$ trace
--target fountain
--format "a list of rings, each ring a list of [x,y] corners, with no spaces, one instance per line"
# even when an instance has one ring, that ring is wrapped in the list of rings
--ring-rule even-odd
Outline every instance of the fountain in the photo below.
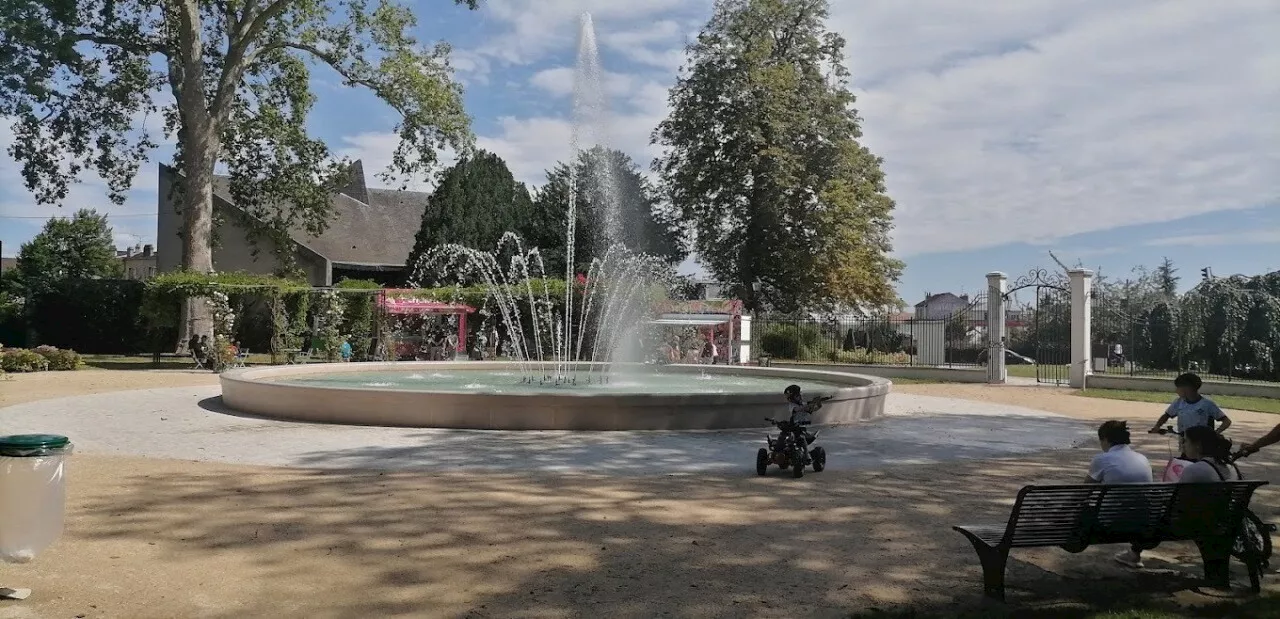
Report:
[[[235,370],[222,375],[223,401],[234,409],[266,417],[348,424],[498,429],[637,430],[754,427],[781,410],[781,392],[786,383],[800,383],[808,393],[833,397],[815,417],[815,423],[850,423],[881,416],[890,383],[882,379],[833,371],[735,366],[663,366],[659,372],[642,364],[620,362],[617,354],[635,341],[637,330],[648,318],[651,291],[668,276],[669,267],[658,259],[631,253],[621,243],[617,172],[609,165],[591,166],[591,203],[603,213],[601,230],[577,230],[575,212],[581,180],[576,165],[571,164],[563,299],[553,298],[541,252],[508,232],[491,253],[461,246],[445,246],[425,255],[412,280],[449,272],[484,286],[503,326],[510,362],[415,362],[305,365]],[[585,147],[608,143],[608,108],[592,18],[582,15],[573,94],[572,160],[574,164]],[[575,237],[579,232],[598,235],[596,246],[609,248],[591,261],[584,278],[575,273]]]

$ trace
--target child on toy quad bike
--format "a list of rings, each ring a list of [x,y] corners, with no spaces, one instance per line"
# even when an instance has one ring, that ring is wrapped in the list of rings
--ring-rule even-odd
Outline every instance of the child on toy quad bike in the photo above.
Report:
[[[807,445],[812,442],[813,438],[803,427],[811,421],[811,413],[821,408],[822,403],[830,397],[818,397],[807,403],[803,399],[800,386],[792,384],[784,389],[784,396],[788,402],[789,416],[789,424],[780,430],[778,441],[779,445],[785,444],[785,439],[788,432],[793,433],[797,446],[803,450],[807,450]]]

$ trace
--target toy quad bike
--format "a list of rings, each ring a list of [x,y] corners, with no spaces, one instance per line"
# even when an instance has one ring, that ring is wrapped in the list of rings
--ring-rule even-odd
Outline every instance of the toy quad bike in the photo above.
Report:
[[[809,445],[816,441],[817,433],[809,433],[805,428],[809,422],[794,423],[788,420],[765,419],[781,430],[781,438],[767,436],[768,448],[759,448],[757,456],[757,474],[763,476],[767,474],[767,469],[770,464],[776,464],[783,469],[792,469],[794,479],[802,477],[806,466],[812,465],[814,472],[823,472],[826,462],[825,448],[819,446],[809,449]]]

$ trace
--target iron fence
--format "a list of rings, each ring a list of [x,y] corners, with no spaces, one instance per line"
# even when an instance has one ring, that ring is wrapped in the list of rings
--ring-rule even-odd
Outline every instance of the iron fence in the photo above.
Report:
[[[1280,350],[1252,333],[1254,325],[1247,315],[1241,320],[1232,320],[1221,308],[1192,295],[1179,298],[1151,298],[1137,299],[1113,295],[1096,295],[1092,300],[1092,356],[1094,373],[1161,378],[1172,378],[1184,372],[1194,372],[1206,380],[1264,382],[1280,382]]]
[[[977,317],[968,312],[959,312],[946,318],[920,319],[892,316],[856,318],[820,319],[762,315],[754,318],[752,329],[755,356],[766,356],[774,360],[816,363],[976,368],[986,364],[985,317]]]

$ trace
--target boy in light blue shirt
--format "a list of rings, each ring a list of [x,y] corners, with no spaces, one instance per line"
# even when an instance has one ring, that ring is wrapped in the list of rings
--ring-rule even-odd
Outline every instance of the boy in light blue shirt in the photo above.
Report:
[[[1204,426],[1222,433],[1233,423],[1212,400],[1198,394],[1203,382],[1195,373],[1184,373],[1176,378],[1174,382],[1178,396],[1149,432],[1156,433],[1171,419],[1177,419],[1177,431],[1182,434],[1191,427]],[[1180,436],[1180,449],[1183,442]]]

